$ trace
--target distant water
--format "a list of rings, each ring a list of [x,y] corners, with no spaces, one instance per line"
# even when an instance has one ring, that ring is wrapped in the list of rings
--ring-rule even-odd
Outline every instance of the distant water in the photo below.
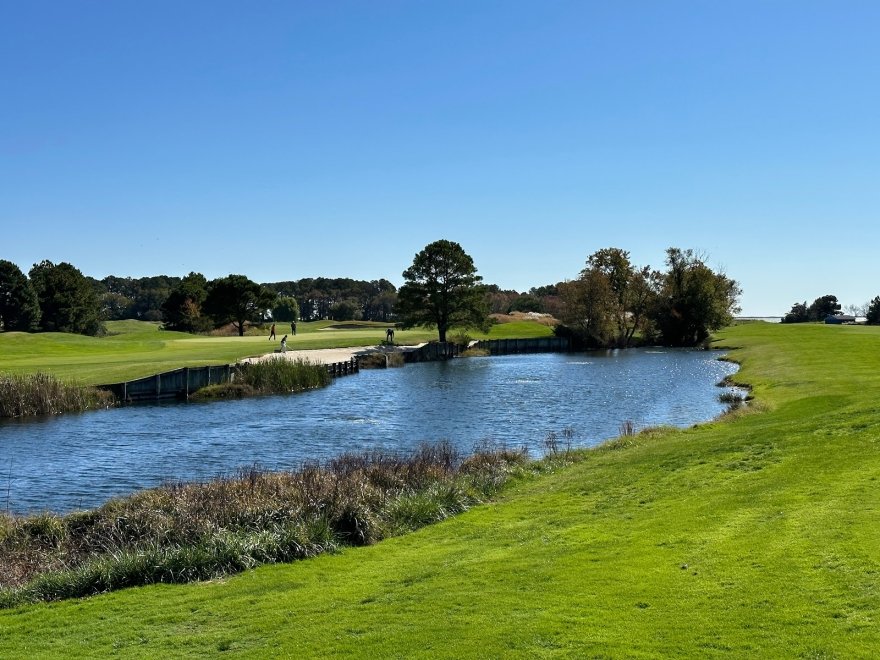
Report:
[[[783,317],[779,316],[743,316],[739,317],[735,317],[735,321],[762,321],[772,323],[780,323]]]
[[[539,456],[546,434],[570,429],[576,446],[590,446],[617,435],[622,422],[632,420],[638,428],[661,424],[684,426],[716,417],[726,408],[717,400],[722,390],[714,385],[737,369],[735,365],[717,360],[717,352],[664,349],[634,349],[576,354],[534,354],[414,364],[398,369],[374,370],[338,379],[329,388],[288,396],[270,396],[230,402],[144,404],[103,411],[0,423],[0,508],[16,512],[61,511],[98,506],[111,497],[172,480],[204,480],[255,464],[271,469],[295,469],[304,461],[371,449],[410,450],[422,443],[448,439],[466,452],[482,441],[525,447]]]

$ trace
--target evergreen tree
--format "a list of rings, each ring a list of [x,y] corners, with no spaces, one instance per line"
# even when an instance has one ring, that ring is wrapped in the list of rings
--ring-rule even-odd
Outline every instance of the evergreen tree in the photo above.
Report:
[[[406,283],[398,290],[397,312],[404,328],[420,325],[437,328],[440,342],[445,342],[448,330],[454,326],[488,328],[488,311],[484,288],[480,284],[482,279],[477,273],[473,260],[458,243],[446,240],[437,240],[415,255],[412,266],[402,272]]]
[[[15,263],[0,259],[0,330],[7,331],[22,331],[27,332],[37,330],[40,316],[40,310],[38,300],[31,284]]]
[[[89,335],[97,335],[104,332],[103,318],[99,299],[88,279],[80,271],[70,264],[63,262],[56,265],[50,261],[46,260],[33,266],[29,274],[31,282],[38,299],[41,315],[41,330],[48,331],[75,333]]]

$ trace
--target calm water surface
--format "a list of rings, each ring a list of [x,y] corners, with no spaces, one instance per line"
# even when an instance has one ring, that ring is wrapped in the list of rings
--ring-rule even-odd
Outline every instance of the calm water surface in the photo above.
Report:
[[[719,353],[664,349],[632,349],[584,354],[545,354],[463,359],[446,362],[413,364],[401,369],[367,371],[335,381],[330,387],[297,395],[264,397],[230,402],[142,405],[88,413],[0,423],[0,508],[20,513],[47,509],[57,511],[96,506],[113,496],[175,480],[203,480],[255,464],[270,469],[297,468],[304,460],[329,458],[343,452],[369,449],[408,450],[425,441],[449,440],[466,452],[484,440],[527,448],[539,455],[547,433],[572,429],[576,446],[588,446],[617,435],[620,424],[631,419],[638,428],[660,424],[684,426],[714,418],[724,410],[716,383],[736,370],[735,365],[717,360]]]

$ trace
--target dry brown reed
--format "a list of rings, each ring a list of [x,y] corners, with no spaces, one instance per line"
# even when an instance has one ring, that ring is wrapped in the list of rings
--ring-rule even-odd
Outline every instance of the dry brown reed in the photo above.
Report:
[[[269,472],[253,467],[204,483],[173,483],[110,501],[98,509],[59,516],[51,514],[8,518],[0,524],[0,606],[101,592],[122,586],[213,577],[263,563],[309,557],[343,545],[364,545],[434,522],[464,510],[497,491],[511,475],[523,469],[528,460],[524,451],[480,450],[464,458],[449,442],[423,446],[409,456],[378,451],[361,454],[345,454],[323,464],[310,463],[295,471]]]
[[[110,407],[115,403],[113,395],[106,391],[96,388],[63,381],[49,374],[42,373],[24,375],[12,374],[0,374],[0,417],[18,417],[55,414]]]

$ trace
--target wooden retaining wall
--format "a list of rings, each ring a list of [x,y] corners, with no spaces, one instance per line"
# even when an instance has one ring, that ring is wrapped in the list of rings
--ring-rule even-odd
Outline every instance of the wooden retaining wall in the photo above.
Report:
[[[432,342],[413,350],[404,350],[403,354],[405,363],[409,363],[429,361],[437,361],[450,359],[459,355],[459,346],[451,342]]]
[[[125,402],[152,401],[171,399],[186,399],[195,391],[204,387],[234,381],[236,372],[236,365],[226,365],[199,367],[187,367],[130,381],[98,386],[102,389],[111,391],[118,400]],[[359,371],[358,359],[355,357],[348,361],[326,364],[327,370],[331,377],[338,377],[353,374]]]
[[[558,337],[541,337],[543,338],[486,340],[477,342],[475,348],[486,350],[492,355],[501,355],[521,353],[556,352],[566,352],[570,350],[570,338]]]

